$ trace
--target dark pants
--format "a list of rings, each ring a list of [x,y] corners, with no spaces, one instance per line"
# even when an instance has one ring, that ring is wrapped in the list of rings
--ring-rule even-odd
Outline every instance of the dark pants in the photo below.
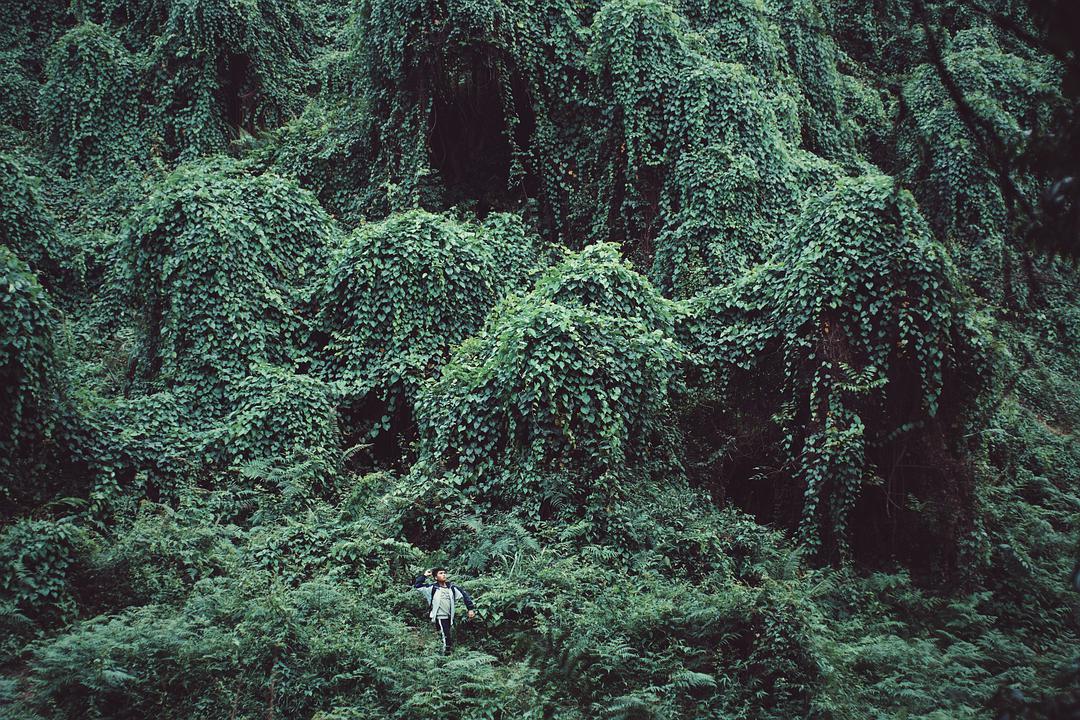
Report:
[[[437,618],[435,623],[440,632],[443,650],[443,654],[449,654],[453,645],[453,627],[450,618]]]

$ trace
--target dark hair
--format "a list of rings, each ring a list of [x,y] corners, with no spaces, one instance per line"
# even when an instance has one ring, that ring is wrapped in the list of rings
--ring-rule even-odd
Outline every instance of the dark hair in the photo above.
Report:
[[[437,576],[439,572],[445,572],[446,570],[447,569],[441,567],[437,567],[432,570],[432,574],[433,576]]]

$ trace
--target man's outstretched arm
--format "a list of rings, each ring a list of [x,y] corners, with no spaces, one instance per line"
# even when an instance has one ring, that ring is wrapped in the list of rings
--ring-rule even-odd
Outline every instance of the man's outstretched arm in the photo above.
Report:
[[[458,587],[458,590],[462,593],[462,598],[465,604],[467,609],[472,613],[475,609],[475,605],[470,595],[462,588]]]

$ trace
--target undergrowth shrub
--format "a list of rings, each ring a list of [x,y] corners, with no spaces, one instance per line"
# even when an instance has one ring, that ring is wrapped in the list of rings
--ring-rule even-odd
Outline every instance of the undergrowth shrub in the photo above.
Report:
[[[204,579],[235,574],[243,557],[236,545],[244,539],[243,529],[226,517],[221,523],[202,523],[211,517],[203,507],[182,501],[177,508],[164,504],[144,501],[139,503],[131,520],[116,527],[112,541],[91,557],[91,576],[121,583],[122,592],[109,591],[107,586],[95,585],[87,600],[98,613],[119,611],[129,606],[156,605],[175,607],[183,603],[196,583]]]
[[[666,715],[675,717],[753,712],[765,717],[784,717],[804,713],[821,691],[827,670],[809,634],[808,607],[792,608],[792,577],[769,577],[770,572],[785,573],[772,539],[759,534],[748,543],[762,560],[747,577],[760,587],[734,582],[723,565],[724,548],[703,558],[695,579],[668,576],[655,564],[622,564],[616,547],[585,545],[564,527],[542,525],[536,537],[541,546],[533,551],[519,529],[506,533],[506,527],[473,520],[448,548],[499,547],[486,544],[491,533],[513,553],[504,552],[474,585],[483,601],[483,631],[517,638],[539,672],[537,686],[556,691],[545,696],[545,713],[563,717]],[[743,521],[731,514],[709,516],[710,526],[733,541]],[[694,542],[695,534],[674,529],[684,542]]]
[[[4,608],[3,614],[18,613],[41,625],[60,625],[75,619],[78,606],[70,585],[76,564],[82,561],[87,549],[87,537],[84,529],[69,517],[58,520],[22,518],[6,526],[0,534],[0,607]]]
[[[1052,633],[1064,628],[1080,634],[1080,618],[1076,614],[1076,591],[1065,580],[1075,572],[1077,526],[1076,504],[1068,492],[1080,462],[1080,452],[1067,434],[1053,428],[1035,412],[1013,399],[1003,402],[986,429],[975,460],[980,479],[978,496],[983,542],[974,571],[986,586],[994,591],[995,611],[1007,626],[1021,625],[1036,633]]]

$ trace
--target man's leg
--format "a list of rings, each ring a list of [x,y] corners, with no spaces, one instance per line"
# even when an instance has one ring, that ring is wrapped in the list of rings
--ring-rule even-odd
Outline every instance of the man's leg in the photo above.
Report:
[[[452,645],[452,638],[451,633],[450,618],[437,618],[436,622],[439,629],[442,642],[442,651],[444,655],[450,652]]]

